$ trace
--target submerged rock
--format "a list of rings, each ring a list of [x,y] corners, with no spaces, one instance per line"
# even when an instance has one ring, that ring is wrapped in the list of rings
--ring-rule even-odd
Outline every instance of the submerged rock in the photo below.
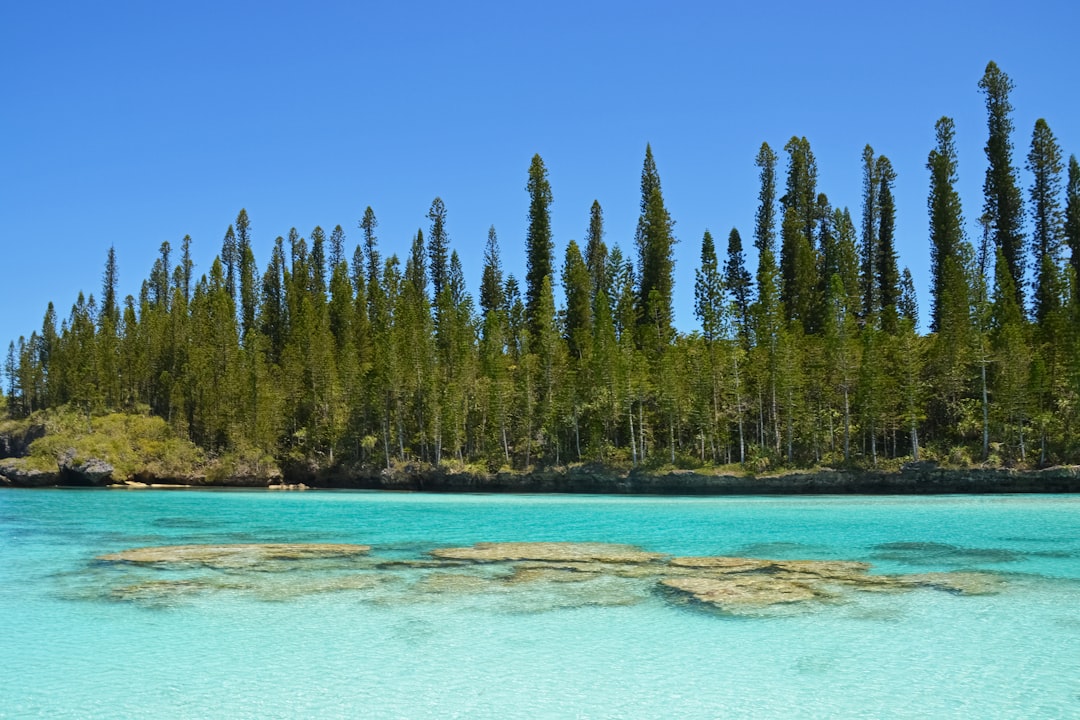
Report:
[[[871,567],[869,563],[855,561],[781,560],[718,556],[716,557],[678,557],[671,560],[670,565],[677,567],[701,569],[721,573],[743,573],[747,572],[801,574],[815,577],[843,579],[866,573]]]
[[[529,567],[517,565],[514,571],[506,581],[511,584],[536,583],[575,583],[592,581],[597,577],[605,577],[596,573],[590,573],[564,567],[548,566]]]
[[[96,559],[107,562],[146,564],[191,564],[217,568],[255,567],[266,562],[348,557],[368,553],[371,547],[366,545],[336,544],[271,543],[263,544],[187,545],[136,548],[101,556]]]
[[[219,580],[217,582],[207,579],[185,579],[183,580],[153,580],[115,587],[109,590],[107,597],[111,600],[121,602],[131,602],[154,606],[170,606],[187,599],[215,592],[249,590],[248,586],[236,583],[225,583]]]
[[[1001,582],[996,577],[983,573],[929,573],[913,575],[871,575],[869,563],[850,561],[774,560],[733,557],[689,557],[671,559],[668,567],[680,574],[663,578],[660,582],[662,587],[678,592],[691,599],[729,613],[739,613],[779,605],[838,599],[851,592],[903,592],[921,587],[966,595],[994,593],[1000,588]]]
[[[502,543],[478,543],[472,547],[436,549],[430,552],[436,558],[467,560],[478,562],[537,561],[568,562],[636,563],[651,562],[665,556],[658,553],[652,553],[630,545],[587,542],[583,543],[563,542],[506,542]]]
[[[912,587],[920,587],[936,589],[960,595],[982,595],[995,594],[1001,591],[1006,583],[1002,578],[988,573],[968,572],[951,572],[947,573],[926,573],[909,575],[893,576],[900,584]]]
[[[112,590],[104,590],[111,599],[166,605],[182,598],[215,591],[242,592],[270,602],[323,593],[356,592],[365,601],[393,605],[460,602],[468,606],[532,612],[570,607],[631,604],[655,598],[657,589],[666,600],[677,604],[696,603],[727,614],[746,615],[798,612],[822,604],[848,600],[863,592],[907,592],[923,588],[964,595],[997,593],[1004,583],[994,575],[974,572],[873,575],[869,563],[837,560],[781,560],[727,556],[671,558],[630,545],[559,542],[507,542],[431,550],[426,556],[386,558],[366,555],[371,548],[367,545],[286,543],[181,545],[137,548],[101,556],[98,560],[125,570]],[[171,579],[149,578],[144,568],[177,571]]]
[[[809,601],[831,597],[820,588],[816,588],[808,584],[774,576],[752,574],[718,578],[704,577],[688,577],[668,578],[661,580],[661,585],[684,594],[695,600],[725,611],[736,612],[748,609],[758,609],[774,605]]]

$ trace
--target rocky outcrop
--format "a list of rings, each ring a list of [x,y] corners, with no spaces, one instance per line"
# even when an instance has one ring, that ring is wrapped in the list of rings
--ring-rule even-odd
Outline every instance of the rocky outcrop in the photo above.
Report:
[[[686,470],[664,471],[634,470],[630,472],[595,464],[517,472],[462,471],[423,464],[409,464],[388,469],[366,465],[338,465],[323,467],[311,461],[288,462],[280,470],[271,463],[230,468],[224,475],[220,468],[193,467],[184,471],[166,471],[146,467],[119,479],[106,458],[76,459],[73,449],[59,457],[57,471],[29,470],[17,459],[0,460],[0,485],[31,487],[63,485],[89,486],[120,485],[137,488],[163,486],[264,488],[290,490],[329,488],[462,493],[564,493],[668,495],[787,495],[822,494],[905,495],[1009,493],[1080,493],[1080,468],[1075,466],[1028,470],[977,468],[964,469],[944,468],[932,462],[910,463],[898,471],[817,469],[775,475],[723,474]],[[0,450],[22,452],[43,428],[36,425],[17,436],[0,436]]]
[[[536,470],[528,473],[502,472],[493,473],[459,472],[443,468],[412,465],[391,469],[338,467],[324,472],[306,465],[303,472],[295,475],[286,469],[284,476],[287,483],[303,483],[311,487],[443,492],[639,494],[676,495],[915,494],[1031,493],[1080,493],[1080,470],[1076,467],[1059,467],[1040,470],[960,469],[942,468],[932,463],[912,463],[897,472],[828,469],[769,476],[739,475],[720,475],[691,471],[650,472],[642,471],[624,472],[596,465]]]
[[[58,484],[60,480],[59,472],[51,472],[27,467],[25,463],[18,459],[7,459],[0,462],[0,485],[29,488],[54,486]]]
[[[0,433],[0,459],[25,457],[29,452],[29,446],[36,440],[45,436],[46,432],[45,425],[35,424],[16,432]]]
[[[98,458],[89,458],[82,460],[76,458],[76,452],[72,449],[68,449],[58,460],[60,484],[76,486],[99,486],[110,484],[115,468],[107,462]]]

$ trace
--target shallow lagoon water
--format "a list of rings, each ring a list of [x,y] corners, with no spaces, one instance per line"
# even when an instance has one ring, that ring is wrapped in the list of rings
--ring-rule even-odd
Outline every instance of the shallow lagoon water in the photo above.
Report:
[[[703,498],[224,492],[8,491],[0,499],[0,717],[102,718],[317,717],[413,718],[1018,717],[1080,717],[1080,498],[1065,496]],[[487,541],[559,541],[627,543],[668,555],[739,555],[784,559],[858,560],[872,563],[874,573],[989,571],[1002,581],[999,593],[971,596],[924,590],[898,594],[866,594],[778,613],[734,617],[681,602],[617,579],[513,589],[498,579],[392,565],[426,557],[428,550]],[[366,558],[328,559],[285,567],[159,569],[102,563],[100,555],[148,545],[254,543],[355,543],[373,546]]]

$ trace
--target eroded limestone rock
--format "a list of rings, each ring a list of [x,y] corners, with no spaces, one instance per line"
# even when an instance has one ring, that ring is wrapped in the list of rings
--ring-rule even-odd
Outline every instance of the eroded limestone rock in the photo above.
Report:
[[[660,582],[661,586],[701,603],[726,612],[739,613],[778,605],[838,599],[853,591],[866,592],[902,592],[920,588],[928,588],[960,594],[984,594],[996,592],[1002,583],[994,576],[983,573],[929,573],[914,575],[871,575],[869,563],[846,561],[776,560],[730,557],[691,557],[671,559],[668,567],[679,574],[666,576]]]
[[[843,601],[865,592],[904,592],[924,588],[965,595],[997,592],[1004,583],[995,576],[978,572],[874,575],[868,563],[831,560],[781,560],[739,557],[669,557],[628,545],[557,542],[510,542],[431,550],[426,556],[386,558],[366,555],[371,548],[365,545],[284,543],[183,545],[137,548],[99,557],[116,568],[128,566],[123,579],[109,593],[112,599],[166,605],[183,598],[214,591],[243,592],[268,601],[282,601],[317,593],[358,592],[365,601],[392,605],[451,601],[455,598],[470,605],[533,612],[565,607],[630,604],[654,598],[658,587],[668,601],[697,603],[727,614],[752,615],[803,611],[824,603]],[[147,579],[148,568],[178,571],[174,577]],[[219,572],[194,577],[201,568]]]
[[[368,545],[337,544],[269,543],[263,544],[186,545],[137,548],[100,556],[99,560],[107,562],[146,564],[176,564],[199,565],[217,568],[252,567],[274,561],[283,561],[346,557],[365,554],[371,550]]]
[[[779,604],[796,603],[832,597],[821,588],[816,588],[812,585],[780,577],[756,574],[736,574],[728,577],[688,577],[668,578],[661,580],[661,585],[687,595],[696,600],[722,610],[737,612],[748,609],[758,609]]]
[[[642,550],[634,546],[604,543],[542,542],[507,542],[503,543],[478,543],[472,547],[435,549],[430,553],[437,558],[469,560],[476,562],[538,561],[565,562],[642,563],[651,562],[663,557],[663,555]]]

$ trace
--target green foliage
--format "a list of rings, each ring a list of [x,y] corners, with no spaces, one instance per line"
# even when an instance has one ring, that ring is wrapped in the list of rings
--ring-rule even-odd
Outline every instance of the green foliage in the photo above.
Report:
[[[348,260],[340,224],[327,236],[316,226],[307,241],[294,229],[275,241],[259,274],[250,219],[241,209],[207,275],[194,278],[189,236],[174,267],[169,242],[163,243],[138,297],[116,298],[117,258],[109,251],[100,302],[81,294],[65,316],[50,304],[39,330],[10,343],[4,363],[2,408],[15,421],[49,416],[55,428],[27,462],[56,465],[55,454],[71,446],[82,456],[106,456],[125,477],[145,467],[186,474],[274,476],[278,465],[365,470],[430,466],[499,470],[593,461],[620,468],[742,467],[761,472],[834,464],[894,468],[907,459],[1045,464],[1080,460],[1080,307],[1077,274],[1080,252],[1080,166],[1072,156],[1063,188],[1061,152],[1045,121],[1037,121],[1030,151],[1032,243],[1024,245],[1011,159],[1010,80],[991,63],[981,84],[990,117],[984,231],[978,252],[964,236],[954,122],[941,118],[929,157],[930,334],[920,334],[912,273],[898,270],[897,238],[910,236],[911,220],[898,230],[891,163],[867,145],[862,156],[863,200],[861,225],[817,188],[817,164],[806,137],[788,141],[784,195],[777,197],[776,153],[763,142],[755,159],[760,185],[753,237],[758,267],[746,269],[740,233],[731,230],[722,267],[712,234],[705,232],[693,278],[698,331],[680,332],[673,326],[674,235],[651,145],[646,148],[633,258],[605,243],[602,207],[592,202],[584,243],[566,242],[560,276],[555,277],[547,168],[538,154],[529,165],[525,288],[503,267],[495,229],[488,232],[477,304],[466,290],[464,262],[449,245],[446,206],[436,197],[428,212],[428,239],[418,230],[402,259],[379,251],[375,213],[367,206],[358,225],[363,236]],[[1034,267],[1034,323],[1024,314],[1020,268]]]
[[[540,155],[536,153],[531,160],[526,188],[529,194],[528,229],[526,237],[526,260],[527,264],[525,310],[530,335],[534,340],[543,331],[542,322],[539,316],[543,280],[547,278],[553,281],[553,241],[551,232],[550,209],[553,197],[545,166]]]
[[[1065,225],[1064,230],[1066,243],[1070,251],[1070,263],[1075,274],[1080,277],[1080,164],[1074,154],[1069,158],[1066,194]]]
[[[958,290],[953,286],[959,279],[961,245],[964,241],[963,220],[960,199],[956,187],[958,177],[955,141],[955,127],[952,118],[943,117],[936,122],[936,145],[929,155],[927,166],[931,176],[928,205],[930,218],[930,251],[932,282],[931,332],[941,331],[943,324],[957,315],[957,305],[949,305],[948,301],[960,302]]]
[[[1016,170],[1012,162],[1012,107],[1009,97],[1015,83],[991,60],[978,86],[985,98],[988,117],[988,138],[985,151],[988,162],[984,184],[984,214],[989,218],[993,233],[994,244],[1003,253],[1011,275],[1018,306],[1023,313],[1026,258],[1024,251],[1023,216],[1023,203]]]
[[[655,353],[672,340],[674,335],[672,302],[674,277],[673,245],[675,241],[673,233],[673,222],[665,207],[658,173],[650,146],[647,145],[641,181],[641,209],[635,239],[638,252],[640,273],[637,304],[639,321],[643,326],[642,346],[654,348]]]
[[[47,434],[31,444],[26,466],[41,470],[56,471],[58,459],[73,450],[75,462],[95,458],[103,460],[114,466],[114,478],[118,480],[134,479],[140,473],[166,478],[185,478],[204,471],[208,461],[205,453],[189,441],[177,436],[163,418],[145,414],[115,413],[89,416],[69,406],[34,414],[24,424],[44,425]],[[14,428],[0,426],[0,433]]]

